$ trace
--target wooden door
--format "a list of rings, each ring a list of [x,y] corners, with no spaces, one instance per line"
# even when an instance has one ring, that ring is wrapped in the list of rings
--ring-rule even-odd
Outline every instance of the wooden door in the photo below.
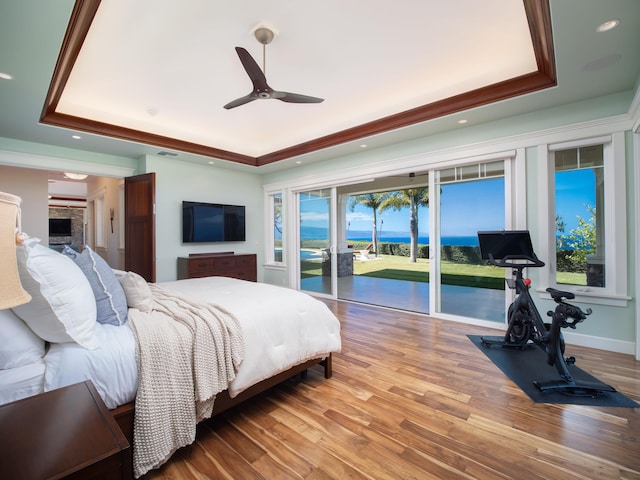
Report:
[[[125,270],[136,272],[149,282],[155,282],[156,275],[155,226],[155,173],[149,173],[125,178]]]

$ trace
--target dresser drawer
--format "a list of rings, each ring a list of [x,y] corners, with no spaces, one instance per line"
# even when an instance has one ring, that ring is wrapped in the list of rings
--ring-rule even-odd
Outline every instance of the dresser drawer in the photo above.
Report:
[[[216,271],[220,271],[225,270],[232,269],[236,267],[236,258],[232,256],[227,256],[214,259],[215,267]]]
[[[256,259],[255,255],[243,255],[241,256],[237,256],[236,259],[236,265],[240,268],[255,268],[256,264]]]
[[[240,279],[250,281],[256,281],[255,274],[255,270],[242,268],[240,268],[235,271],[233,275],[228,275]]]
[[[209,255],[196,255],[188,257],[178,257],[178,279],[197,278],[212,276],[223,276],[257,282],[257,262],[255,254],[241,254],[237,255],[231,254],[213,254]]]
[[[205,276],[210,275],[214,268],[214,260],[211,258],[198,258],[190,261],[188,266],[189,272],[191,276]]]

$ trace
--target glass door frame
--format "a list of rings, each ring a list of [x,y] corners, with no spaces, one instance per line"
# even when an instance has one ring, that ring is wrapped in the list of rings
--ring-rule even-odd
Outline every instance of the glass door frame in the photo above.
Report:
[[[294,242],[295,248],[290,248],[290,264],[295,266],[292,273],[292,278],[296,289],[317,296],[326,298],[337,299],[338,284],[337,265],[337,235],[338,229],[337,200],[337,186],[319,186],[309,187],[302,189],[297,189],[291,192],[292,204],[294,211],[294,215],[292,215],[293,225],[292,231],[294,238]],[[331,276],[330,277],[330,292],[321,292],[302,289],[301,280],[300,243],[301,239],[300,232],[301,222],[300,197],[302,193],[316,190],[330,190],[329,203],[329,233],[328,237],[329,245],[329,256]]]
[[[524,149],[517,149],[476,157],[461,158],[457,161],[449,162],[445,165],[439,165],[429,169],[430,212],[429,219],[429,235],[430,239],[429,252],[430,276],[429,315],[457,321],[458,317],[441,311],[441,228],[440,190],[439,171],[453,167],[504,160],[504,189],[505,229],[528,229],[526,211],[527,188],[525,171],[526,167],[526,153]],[[508,323],[506,314],[508,307],[513,300],[514,294],[511,290],[505,289],[504,301],[505,309],[504,326]],[[496,328],[496,322],[482,320],[471,317],[465,317],[465,321],[472,320],[470,323]],[[511,278],[511,272],[505,269],[505,278]]]

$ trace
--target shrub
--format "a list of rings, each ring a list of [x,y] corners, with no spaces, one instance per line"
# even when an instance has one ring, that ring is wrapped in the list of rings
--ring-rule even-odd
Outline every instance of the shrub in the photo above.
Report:
[[[450,261],[456,263],[461,263],[477,265],[481,265],[487,262],[481,258],[479,247],[465,246],[455,246],[447,245],[442,247],[441,250],[442,260]]]

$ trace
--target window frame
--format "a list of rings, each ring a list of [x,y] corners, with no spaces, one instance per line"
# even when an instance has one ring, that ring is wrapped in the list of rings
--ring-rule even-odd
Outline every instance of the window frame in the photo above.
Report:
[[[541,170],[538,180],[539,201],[538,208],[540,231],[539,243],[542,248],[539,256],[547,264],[541,269],[540,278],[541,288],[539,292],[543,298],[550,298],[545,290],[549,287],[571,292],[576,295],[576,299],[596,304],[626,306],[629,299],[627,292],[627,239],[625,161],[625,141],[623,131],[609,135],[543,145],[539,147],[539,163]],[[605,256],[605,287],[558,284],[556,278],[555,172],[555,151],[592,146],[603,145],[604,192]]]
[[[266,220],[265,227],[265,256],[267,265],[278,266],[282,267],[286,266],[286,223],[285,200],[284,202],[285,195],[283,190],[274,190],[265,192],[265,216]],[[281,200],[281,223],[283,231],[282,234],[282,260],[278,261],[275,257],[275,237],[274,233],[275,215],[275,198],[279,196]]]

